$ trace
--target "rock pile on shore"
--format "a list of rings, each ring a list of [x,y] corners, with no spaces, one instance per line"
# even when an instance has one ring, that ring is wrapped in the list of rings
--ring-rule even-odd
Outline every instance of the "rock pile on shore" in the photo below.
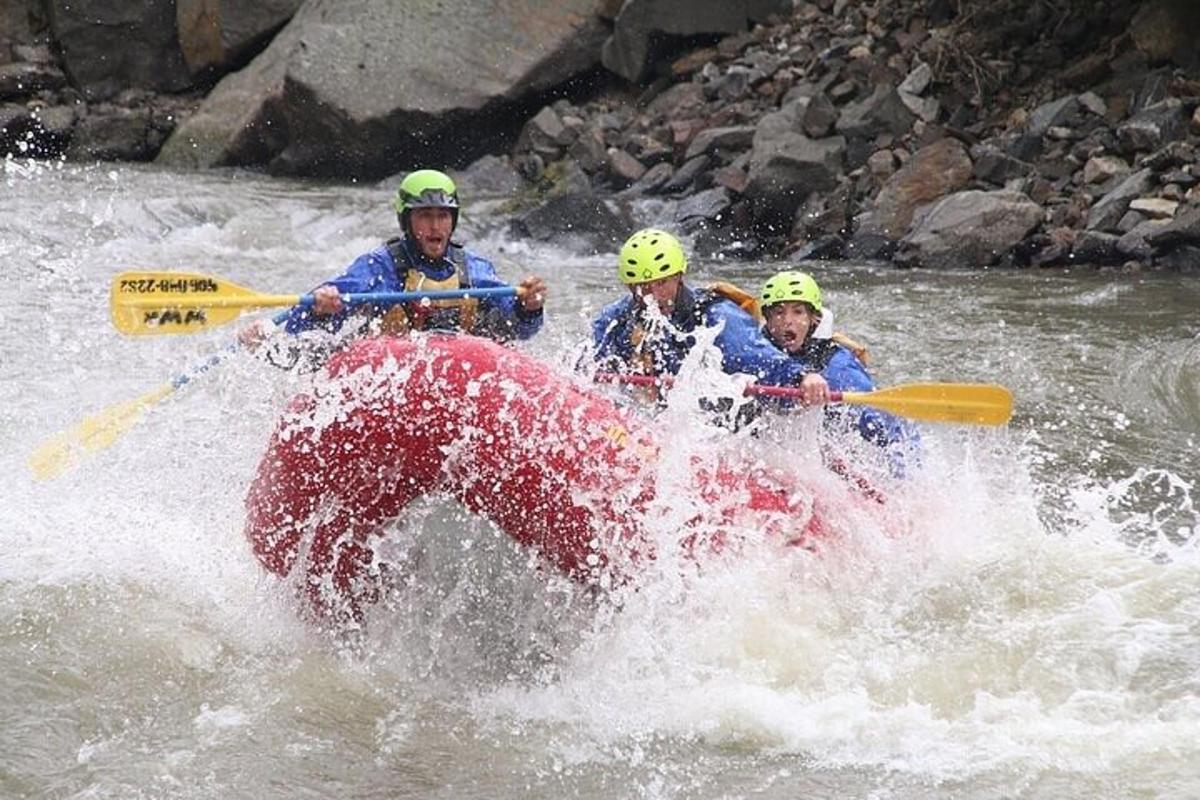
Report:
[[[1038,3],[974,3],[973,16],[939,17],[933,4],[827,2],[803,3],[791,17],[683,54],[633,103],[624,94],[573,104],[563,100],[541,109],[528,123],[515,150],[515,164],[525,176],[566,175],[578,192],[601,189],[623,198],[648,194],[678,198],[670,224],[695,231],[711,251],[788,254],[792,257],[887,259],[904,266],[959,267],[1081,264],[1200,269],[1200,82],[1188,30],[1166,5],[1106,2],[1077,4],[1078,12]]]

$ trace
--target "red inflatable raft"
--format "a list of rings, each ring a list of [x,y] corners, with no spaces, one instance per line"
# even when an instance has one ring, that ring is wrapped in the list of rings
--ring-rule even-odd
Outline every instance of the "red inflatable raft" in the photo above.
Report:
[[[469,335],[414,338],[378,337],[357,342],[331,360],[319,391],[296,398],[274,434],[247,497],[247,535],[261,564],[282,578],[297,568],[305,570],[305,593],[316,615],[341,621],[356,620],[380,590],[373,546],[412,499],[433,493],[455,498],[567,573],[584,580],[629,578],[640,560],[656,556],[646,531],[658,514],[678,514],[679,507],[700,509],[684,525],[683,548],[728,548],[732,531],[754,530],[793,544],[807,544],[824,529],[809,492],[797,483],[754,463],[731,463],[730,457],[692,458],[690,478],[660,490],[659,437],[648,422],[520,352]]]

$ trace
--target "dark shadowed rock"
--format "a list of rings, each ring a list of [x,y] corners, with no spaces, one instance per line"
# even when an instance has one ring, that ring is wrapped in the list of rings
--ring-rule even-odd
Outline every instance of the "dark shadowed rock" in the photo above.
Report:
[[[151,110],[147,108],[133,109],[102,105],[91,108],[91,112],[76,124],[68,151],[68,157],[74,160],[113,160],[144,161],[152,159],[161,144],[162,134],[154,130]]]
[[[753,22],[765,21],[770,14],[785,14],[791,11],[791,0],[626,0],[615,20],[612,36],[603,44],[602,60],[605,67],[630,81],[639,82],[645,78],[654,59],[662,54],[655,52],[651,42],[662,41],[663,37],[687,37],[705,34],[728,34],[746,30]]]
[[[42,29],[46,23],[44,18],[47,12],[44,0],[5,0],[0,6],[0,63],[6,62],[3,43],[6,38],[19,43],[30,43],[43,37]],[[22,56],[17,54],[17,60],[33,60]]]
[[[803,132],[811,138],[819,139],[832,134],[839,116],[839,112],[824,92],[817,92],[809,99],[801,121]]]
[[[1147,219],[1122,235],[1117,241],[1117,251],[1123,256],[1140,261],[1148,262],[1154,254],[1155,248],[1149,241],[1149,237],[1168,223],[1164,220]]]
[[[1188,245],[1183,245],[1155,258],[1155,266],[1159,268],[1194,274],[1200,271],[1200,246]]]
[[[735,126],[710,128],[700,132],[694,137],[689,145],[684,158],[689,160],[703,154],[715,155],[720,157],[724,154],[733,153],[739,153],[749,149],[753,141],[755,130],[754,126]]]
[[[1186,135],[1187,119],[1184,109],[1178,98],[1172,98],[1145,109],[1132,118],[1118,126],[1116,133],[1123,152],[1128,154],[1153,151],[1182,138]]]
[[[0,100],[24,98],[29,97],[42,90],[56,90],[66,85],[66,78],[62,71],[51,65],[28,62],[20,62],[0,66]]]
[[[887,85],[878,85],[868,98],[844,108],[836,124],[836,131],[848,139],[872,139],[878,134],[887,132],[897,136],[907,133],[915,120],[913,113],[907,108],[894,88]]]
[[[1005,152],[994,144],[978,144],[971,148],[971,156],[973,160],[973,174],[980,180],[1000,186],[1015,178],[1025,177],[1033,173],[1033,166]]]
[[[1114,234],[1095,231],[1083,231],[1078,234],[1072,247],[1071,258],[1074,262],[1085,265],[1107,265],[1119,263],[1124,259],[1116,248],[1120,237]]]
[[[1171,221],[1148,234],[1147,239],[1157,248],[1164,250],[1184,245],[1200,246],[1200,208],[1193,208],[1182,212]]]
[[[590,191],[579,191],[552,197],[542,205],[514,219],[510,225],[514,235],[539,241],[554,241],[593,252],[615,252],[634,229],[634,224],[625,214],[616,212],[603,200]]]
[[[575,161],[585,172],[592,173],[598,172],[607,160],[607,148],[603,132],[595,127],[587,127],[579,136],[567,151],[567,155]]]
[[[551,106],[546,106],[525,124],[518,138],[516,149],[520,151],[530,150],[549,160],[555,160],[565,147],[569,147],[576,137],[567,127],[558,113]]]
[[[0,105],[0,158],[9,155],[34,158],[55,158],[65,153],[72,134],[77,116],[75,106],[60,106],[44,107],[28,110],[23,106],[12,104]]]
[[[1190,67],[1200,66],[1200,54],[1197,50],[1196,33],[1200,28],[1200,6],[1190,0],[1147,0],[1138,11],[1131,23],[1130,32],[1134,44],[1153,63],[1172,61],[1181,66]]]
[[[1041,105],[1029,115],[1026,126],[1026,132],[1035,137],[1042,137],[1053,127],[1060,127],[1070,125],[1080,111],[1080,104],[1077,97],[1072,94]]]
[[[674,167],[669,162],[662,162],[650,168],[624,192],[629,195],[650,194],[658,193],[674,175]]]
[[[706,172],[712,163],[712,159],[706,155],[701,155],[684,163],[662,187],[662,191],[667,194],[685,191],[696,181],[697,177]]]
[[[178,43],[174,0],[149,0],[134,3],[127,0],[46,0],[52,28],[66,72],[89,99],[109,99],[128,86],[170,92],[180,91],[190,87],[193,81],[185,65]]]
[[[847,249],[845,241],[842,237],[830,234],[821,236],[800,246],[796,249],[788,253],[789,258],[796,261],[841,259],[847,257]],[[868,256],[862,255],[855,255],[855,259],[871,260],[877,257],[877,255]]]
[[[610,148],[607,154],[606,164],[608,177],[614,185],[623,188],[628,187],[642,177],[647,172],[647,167],[627,152],[618,148]]]
[[[729,209],[732,203],[728,190],[723,187],[714,187],[686,198],[677,205],[675,211],[675,220],[686,230],[694,229],[701,222],[720,222],[723,216]]]

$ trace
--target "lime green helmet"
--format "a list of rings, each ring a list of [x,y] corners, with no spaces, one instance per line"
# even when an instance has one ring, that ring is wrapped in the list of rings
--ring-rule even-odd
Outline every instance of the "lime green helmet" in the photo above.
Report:
[[[659,229],[647,228],[634,233],[624,244],[619,255],[618,271],[620,279],[624,284],[638,284],[686,273],[687,261],[682,245],[674,236]]]
[[[803,302],[809,304],[818,313],[822,312],[822,300],[821,291],[815,280],[806,273],[798,271],[784,271],[776,274],[767,280],[762,289],[760,299],[760,306],[764,309],[775,304],[785,302]]]
[[[460,205],[456,186],[449,176],[442,172],[430,169],[422,169],[410,173],[401,181],[394,199],[394,205],[400,220],[401,227],[409,233],[408,216],[415,208],[449,208],[453,218],[453,227],[457,226]]]

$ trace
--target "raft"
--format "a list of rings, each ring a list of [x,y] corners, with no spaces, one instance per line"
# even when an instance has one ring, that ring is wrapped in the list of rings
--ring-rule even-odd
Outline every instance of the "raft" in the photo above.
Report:
[[[647,419],[613,402],[582,377],[565,376],[521,351],[468,335],[424,335],[417,337],[378,337],[359,340],[332,358],[313,391],[294,397],[274,432],[246,497],[246,535],[260,564],[282,579],[294,574],[313,616],[343,622],[359,621],[366,605],[379,598],[383,573],[375,553],[381,537],[398,534],[393,523],[415,498],[432,495],[451,498],[488,520],[565,573],[582,581],[610,583],[634,579],[646,560],[658,557],[650,531],[656,518],[696,508],[678,541],[690,557],[702,552],[729,552],[741,530],[809,548],[827,533],[817,505],[798,480],[744,457],[716,455],[691,458],[688,480],[665,480],[658,460],[669,439]]]

